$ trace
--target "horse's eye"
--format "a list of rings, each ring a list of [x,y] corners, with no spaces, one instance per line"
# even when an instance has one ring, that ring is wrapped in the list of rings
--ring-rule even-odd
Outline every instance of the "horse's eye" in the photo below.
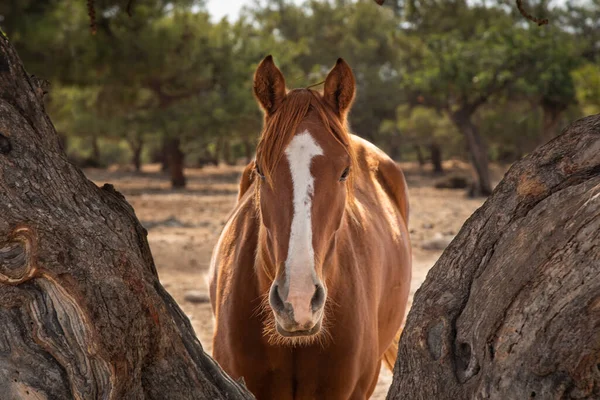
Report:
[[[343,172],[339,180],[341,182],[345,181],[348,177],[350,170],[350,169],[348,166]]]
[[[256,163],[255,166],[255,171],[259,176],[262,179],[266,178],[265,177],[262,173],[260,169]]]

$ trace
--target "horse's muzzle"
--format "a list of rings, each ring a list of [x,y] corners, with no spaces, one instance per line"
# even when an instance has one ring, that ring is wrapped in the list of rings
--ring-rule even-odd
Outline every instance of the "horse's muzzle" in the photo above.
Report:
[[[273,284],[270,291],[269,302],[274,313],[277,332],[283,336],[287,337],[304,336],[310,336],[316,334],[320,331],[326,294],[324,288],[321,284],[315,285],[315,291],[310,301],[303,302],[293,298],[286,298],[286,301],[283,300],[280,292],[279,285]]]
[[[311,336],[316,334],[320,332],[321,328],[321,321],[319,320],[312,328],[304,330],[288,330],[284,328],[280,325],[278,321],[276,321],[276,329],[279,334],[285,337]]]

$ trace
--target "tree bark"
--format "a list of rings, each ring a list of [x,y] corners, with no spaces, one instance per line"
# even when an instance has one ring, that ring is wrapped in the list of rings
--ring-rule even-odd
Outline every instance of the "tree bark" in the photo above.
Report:
[[[13,47],[0,34],[0,327],[0,394],[3,399],[37,398],[42,399],[252,399],[251,395],[240,385],[226,376],[212,359],[204,353],[187,318],[159,282],[146,237],[147,233],[122,195],[108,184],[100,188],[85,178],[82,172],[67,160],[53,126],[44,111],[42,96],[24,69]]]
[[[481,136],[477,128],[471,119],[472,114],[464,110],[460,110],[452,114],[452,120],[465,137],[467,144],[471,161],[477,176],[477,185],[472,194],[476,196],[489,196],[492,192],[492,187],[489,169],[489,163],[487,149]]]
[[[430,150],[430,155],[434,173],[439,174],[443,174],[444,172],[442,162],[442,154],[440,146],[435,142],[431,142],[429,146]]]
[[[515,164],[482,207],[470,218],[433,268],[416,294],[401,338],[393,383],[387,399],[534,399],[600,398],[600,114],[574,122],[563,134]]]
[[[69,139],[67,135],[63,133],[57,133],[59,142],[59,145],[62,151],[66,154],[67,152],[69,141]]]
[[[184,154],[180,148],[180,138],[170,138],[167,142],[167,156],[171,178],[171,183],[173,188],[184,188],[186,184],[186,179],[184,173]]]

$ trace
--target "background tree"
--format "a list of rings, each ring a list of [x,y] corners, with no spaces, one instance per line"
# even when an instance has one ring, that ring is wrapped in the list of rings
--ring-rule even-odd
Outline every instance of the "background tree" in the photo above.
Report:
[[[594,63],[598,46],[597,5],[596,1],[550,9],[544,1],[528,5],[532,14],[551,19],[549,26],[539,27],[525,20],[511,1],[479,2],[387,1],[384,9],[366,1],[307,1],[299,5],[285,0],[270,0],[249,5],[237,21],[211,21],[202,1],[135,0],[128,13],[126,1],[94,1],[96,34],[90,32],[88,10],[81,0],[47,0],[39,2],[10,2],[0,6],[1,26],[18,48],[32,73],[52,82],[47,106],[74,160],[98,166],[114,163],[131,163],[138,168],[154,153],[161,154],[175,187],[184,185],[183,167],[216,159],[231,163],[250,158],[263,120],[251,94],[251,77],[256,65],[267,53],[273,53],[289,78],[289,87],[308,86],[322,81],[333,59],[342,56],[352,64],[357,78],[358,94],[350,122],[353,131],[402,159],[417,159],[423,148],[404,141],[398,107],[426,106],[450,119],[463,139],[453,138],[453,145],[442,152],[443,157],[469,158],[473,162],[482,195],[488,193],[493,185],[488,170],[489,161],[513,161],[556,134],[568,120],[582,116],[590,106],[580,102],[583,90],[581,70],[598,75],[598,71],[585,65]],[[167,159],[177,160],[169,167]]]

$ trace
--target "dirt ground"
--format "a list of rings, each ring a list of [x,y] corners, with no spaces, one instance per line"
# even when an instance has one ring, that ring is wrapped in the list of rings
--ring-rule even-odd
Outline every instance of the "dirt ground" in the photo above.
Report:
[[[210,304],[201,300],[208,295],[205,279],[212,250],[236,200],[238,178],[243,167],[236,166],[206,167],[202,169],[187,169],[188,187],[184,190],[172,190],[167,176],[161,174],[157,165],[145,166],[142,174],[116,168],[105,170],[86,170],[87,176],[97,184],[112,183],[127,199],[134,208],[139,219],[149,232],[148,238],[161,281],[190,319],[206,352],[211,353],[213,326]],[[483,199],[467,199],[464,190],[436,189],[432,185],[439,178],[413,164],[402,164],[408,181],[410,201],[410,229],[413,248],[413,272],[411,297],[424,280],[428,271],[441,254],[444,247],[459,230],[466,219],[483,203]],[[382,369],[378,385],[372,399],[384,399],[391,381],[391,373]],[[468,167],[462,162],[452,161],[445,164],[448,169],[469,176]],[[498,169],[493,172],[497,181],[501,176],[502,171]]]

